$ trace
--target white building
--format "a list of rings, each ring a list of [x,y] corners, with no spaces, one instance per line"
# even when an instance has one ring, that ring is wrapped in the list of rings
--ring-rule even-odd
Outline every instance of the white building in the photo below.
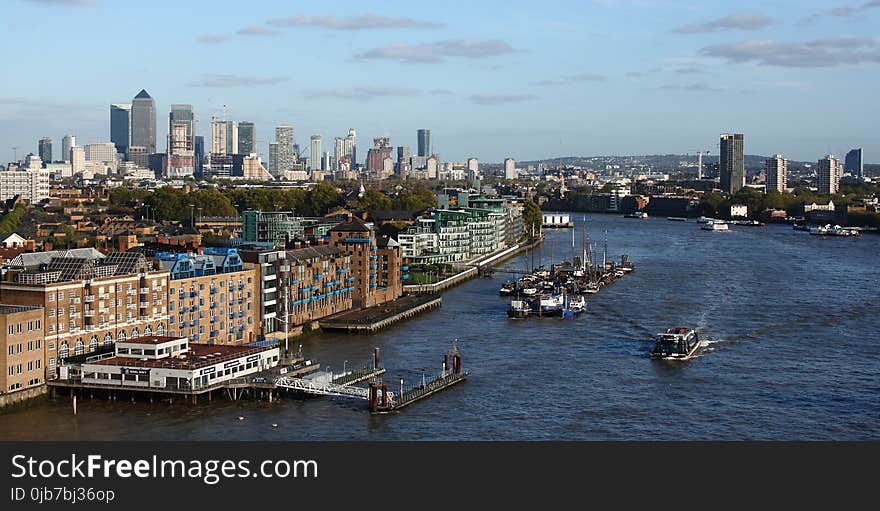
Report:
[[[505,179],[510,180],[514,180],[518,178],[516,166],[516,161],[510,158],[504,159],[504,175]]]
[[[117,154],[115,145],[111,142],[93,143],[85,145],[84,150],[85,162],[99,164],[110,171],[115,173],[117,166]]]
[[[786,191],[787,185],[787,171],[788,161],[778,154],[773,157],[765,160],[766,188],[767,192],[775,190],[781,193]]]
[[[71,153],[70,155],[71,148],[76,146],[76,137],[72,135],[65,135],[62,139],[62,145],[61,160],[68,164],[71,160]]]
[[[623,199],[631,194],[629,186],[619,186],[612,189],[611,192],[609,202],[609,209],[613,211],[620,211],[622,205]]]
[[[71,162],[72,173],[76,174],[83,171],[85,167],[85,152],[83,147],[73,146],[75,147],[71,147],[71,152],[70,156]]]
[[[49,198],[50,183],[49,176],[49,172],[43,169],[30,169],[28,170],[0,171],[0,200],[8,200],[18,195],[23,199],[31,203],[36,203]]]
[[[748,218],[748,205],[734,204],[731,205],[730,214],[731,218]]]
[[[118,341],[115,346],[115,356],[82,364],[82,383],[86,385],[100,385],[186,391],[197,390],[219,385],[227,381],[266,370],[279,365],[279,347],[245,347],[221,345],[191,344],[188,338],[150,336]],[[61,374],[62,380],[69,375]]]
[[[320,135],[312,135],[310,138],[310,149],[308,161],[309,170],[322,170],[322,165],[321,159],[322,157],[322,139]]]

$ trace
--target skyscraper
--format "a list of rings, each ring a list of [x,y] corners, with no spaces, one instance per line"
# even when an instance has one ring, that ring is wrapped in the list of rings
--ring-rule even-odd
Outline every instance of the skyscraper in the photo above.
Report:
[[[408,163],[411,157],[410,148],[405,146],[399,146],[397,149],[397,159],[398,163]]]
[[[205,155],[205,145],[203,136],[194,136],[194,161],[195,171],[198,175],[202,175]]]
[[[226,121],[218,120],[213,120],[211,123],[211,147],[210,154],[227,154],[228,140],[228,125]]]
[[[71,158],[70,151],[72,147],[76,146],[76,137],[72,135],[65,135],[62,139],[62,150],[59,160],[66,162],[70,162]]]
[[[334,166],[333,170],[340,170],[340,161],[345,155],[345,139],[337,136],[334,140],[334,150],[333,154],[334,160]]]
[[[278,144],[274,142],[269,143],[268,158],[268,164],[267,169],[272,176],[275,177],[279,174],[277,170],[278,168],[277,160],[278,156]]]
[[[128,155],[128,150],[131,145],[131,114],[132,104],[110,104],[110,140],[114,143],[117,153]]]
[[[765,161],[765,169],[767,182],[766,187],[767,193],[774,190],[781,193],[785,191],[787,187],[787,171],[788,161],[780,155],[776,155],[770,158]]]
[[[242,121],[238,125],[238,154],[249,155],[256,152],[256,146],[255,127],[254,123]]]
[[[171,105],[169,116],[169,124],[167,146],[166,169],[165,173],[166,177],[189,177],[195,174],[195,165],[194,116],[192,106],[187,104]]]
[[[379,173],[383,171],[385,167],[384,159],[390,158],[393,150],[389,137],[380,137],[374,139],[374,147],[368,151],[367,160],[367,172]]]
[[[818,192],[824,194],[834,194],[838,192],[841,175],[842,175],[840,163],[833,155],[829,155],[818,161],[818,183],[817,181]]]
[[[845,171],[850,173],[854,176],[860,178],[860,179],[864,177],[864,164],[863,149],[859,148],[860,149],[854,149],[848,152],[845,158]]]
[[[312,135],[310,139],[309,166],[310,170],[321,170],[322,166],[322,140],[320,135]]]
[[[131,105],[131,146],[145,146],[150,155],[156,153],[156,118],[155,101],[145,90],[141,90],[134,98]]]
[[[350,128],[347,136],[345,142],[345,154],[350,157],[350,162],[352,167],[357,164],[357,154],[356,131],[354,128]]]
[[[744,151],[744,138],[743,134],[735,134],[731,135],[726,133],[721,135],[720,140],[720,184],[721,190],[730,194],[735,194],[745,186]]]
[[[517,179],[516,161],[510,158],[504,159],[504,175],[505,179],[509,180],[513,180]]]
[[[278,126],[276,129],[276,156],[273,162],[275,168],[273,176],[277,176],[284,172],[292,170],[296,159],[294,153],[294,128],[290,126]]]
[[[52,153],[52,139],[47,137],[39,139],[38,146],[38,154],[43,163],[48,164],[53,162]]]
[[[431,149],[430,130],[426,129],[420,129],[417,131],[418,147],[418,156],[423,157],[427,157],[431,156]]]
[[[233,121],[226,121],[226,131],[227,135],[226,140],[226,149],[225,153],[229,155],[239,154],[238,141],[238,125]]]

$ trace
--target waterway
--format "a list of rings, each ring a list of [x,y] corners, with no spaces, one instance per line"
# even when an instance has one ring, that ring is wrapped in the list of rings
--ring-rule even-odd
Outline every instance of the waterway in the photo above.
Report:
[[[402,376],[409,383],[440,370],[443,354],[457,338],[469,376],[468,381],[391,416],[371,416],[365,402],[334,398],[287,397],[276,403],[219,400],[199,406],[81,400],[74,418],[66,398],[0,416],[0,439],[269,440],[618,440],[750,439],[803,440],[880,439],[880,302],[878,296],[880,237],[822,238],[774,224],[763,228],[731,226],[731,233],[701,231],[696,223],[630,219],[606,215],[575,215],[578,251],[583,221],[601,254],[605,229],[608,233],[610,258],[628,253],[637,270],[590,299],[588,312],[573,320],[549,319],[509,320],[506,316],[508,301],[497,295],[500,286],[510,275],[476,279],[444,293],[443,308],[372,336],[318,334],[302,341],[304,353],[334,370],[367,363],[375,346],[380,347],[391,390]],[[700,356],[686,363],[650,361],[651,336],[670,326],[696,326],[709,339]],[[547,242],[534,253],[535,263],[571,257],[571,230],[549,231]],[[531,253],[508,260],[499,270],[522,270],[534,258]]]

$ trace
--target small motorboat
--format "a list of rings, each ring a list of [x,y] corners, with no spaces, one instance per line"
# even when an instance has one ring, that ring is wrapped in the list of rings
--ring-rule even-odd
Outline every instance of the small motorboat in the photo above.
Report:
[[[693,357],[699,349],[701,342],[696,331],[688,328],[679,327],[677,328],[669,328],[663,333],[657,335],[655,344],[651,352],[651,358],[655,359],[670,360],[687,360]]]
[[[579,297],[572,298],[564,308],[563,311],[563,318],[572,318],[585,311],[586,311],[587,305],[585,298],[582,296],[577,296]]]
[[[719,220],[715,220],[705,224],[701,226],[702,231],[703,230],[717,232],[722,232],[729,231],[729,227],[727,223]]]
[[[527,301],[519,300],[513,300],[507,312],[509,318],[518,319],[526,318],[532,314],[533,310]]]
[[[513,282],[507,282],[503,284],[498,293],[502,296],[508,296],[514,294],[516,290],[516,284]]]

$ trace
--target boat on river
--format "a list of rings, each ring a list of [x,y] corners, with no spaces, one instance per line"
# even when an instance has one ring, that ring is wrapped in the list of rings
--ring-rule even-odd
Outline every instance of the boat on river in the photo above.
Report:
[[[663,333],[658,334],[653,348],[651,352],[651,358],[665,360],[687,360],[691,358],[696,354],[700,347],[701,343],[699,336],[695,330],[681,327],[676,328],[669,328]]]
[[[729,227],[726,222],[718,220],[713,220],[712,222],[703,224],[701,227],[702,230],[710,231],[719,232],[729,231]]]

